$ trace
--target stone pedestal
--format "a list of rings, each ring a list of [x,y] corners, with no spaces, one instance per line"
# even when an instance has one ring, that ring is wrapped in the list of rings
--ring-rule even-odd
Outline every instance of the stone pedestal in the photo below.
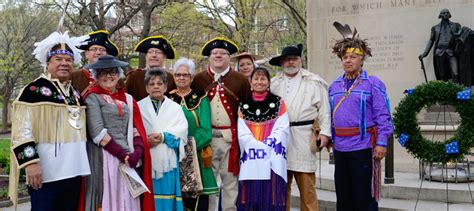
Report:
[[[420,167],[420,171],[421,175],[420,175],[423,179],[431,181],[446,182],[462,183],[467,182],[472,182],[474,179],[474,175],[471,170],[469,164],[468,160],[465,159],[455,163],[449,163],[445,165],[438,163],[422,163]]]
[[[419,118],[419,124],[422,125],[433,125],[439,127],[452,127],[459,124],[459,123],[461,119],[459,115],[452,106],[448,105],[435,105],[429,107],[422,112],[422,118]]]

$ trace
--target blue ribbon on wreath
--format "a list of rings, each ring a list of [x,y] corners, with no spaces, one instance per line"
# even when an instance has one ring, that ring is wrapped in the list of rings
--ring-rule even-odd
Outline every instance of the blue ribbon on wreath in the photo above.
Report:
[[[467,88],[463,91],[457,92],[457,99],[460,100],[469,100],[471,97],[471,88]]]
[[[446,154],[455,154],[459,153],[459,146],[458,141],[454,141],[445,145],[445,150]]]
[[[412,95],[415,89],[414,88],[410,88],[410,89],[403,90],[405,91],[403,93],[408,95]]]
[[[408,142],[409,138],[409,136],[407,134],[403,133],[399,136],[399,142],[401,145],[401,146],[405,147],[407,142]]]

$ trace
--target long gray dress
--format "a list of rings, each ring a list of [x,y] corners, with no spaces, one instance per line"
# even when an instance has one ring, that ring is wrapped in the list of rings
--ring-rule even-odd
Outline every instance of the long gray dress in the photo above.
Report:
[[[127,151],[130,151],[127,142],[127,133],[129,117],[129,107],[125,103],[121,103],[122,111],[122,116],[119,112],[119,108],[116,103],[113,102],[112,98],[106,95],[101,95],[93,93],[86,97],[85,101],[87,105],[87,127],[88,133],[87,150],[91,171],[91,175],[85,178],[85,211],[96,210],[101,207],[103,192],[103,167],[102,148],[99,144],[103,136],[105,130],[113,139]]]

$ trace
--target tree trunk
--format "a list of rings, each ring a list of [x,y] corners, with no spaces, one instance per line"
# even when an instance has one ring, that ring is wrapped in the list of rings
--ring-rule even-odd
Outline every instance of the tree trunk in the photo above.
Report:
[[[140,40],[142,40],[147,37],[149,36],[149,34],[151,27],[151,15],[154,9],[150,4],[149,6],[143,7],[142,9],[143,27],[140,36]],[[145,55],[146,54],[140,53],[139,60],[139,67],[143,68],[146,64]]]
[[[3,107],[2,112],[2,132],[7,132],[9,129],[8,120],[9,120],[8,116],[9,110],[9,103],[10,95],[9,91],[6,91],[3,96],[3,100],[2,103]]]

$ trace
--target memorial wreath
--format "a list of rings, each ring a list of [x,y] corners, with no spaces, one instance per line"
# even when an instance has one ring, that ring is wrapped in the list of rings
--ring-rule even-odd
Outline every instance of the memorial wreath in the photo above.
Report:
[[[469,153],[471,147],[474,147],[474,100],[471,96],[471,92],[470,88],[467,89],[461,85],[450,82],[436,81],[431,81],[427,83],[420,85],[413,89],[409,89],[405,90],[406,95],[395,109],[394,117],[395,135],[399,139],[399,143],[407,149],[410,154],[417,158],[430,162],[440,162],[445,163],[463,158],[465,154]],[[461,119],[459,124],[453,137],[443,141],[431,141],[422,136],[417,120],[417,115],[423,108],[438,104],[443,105],[451,105],[459,114]]]

